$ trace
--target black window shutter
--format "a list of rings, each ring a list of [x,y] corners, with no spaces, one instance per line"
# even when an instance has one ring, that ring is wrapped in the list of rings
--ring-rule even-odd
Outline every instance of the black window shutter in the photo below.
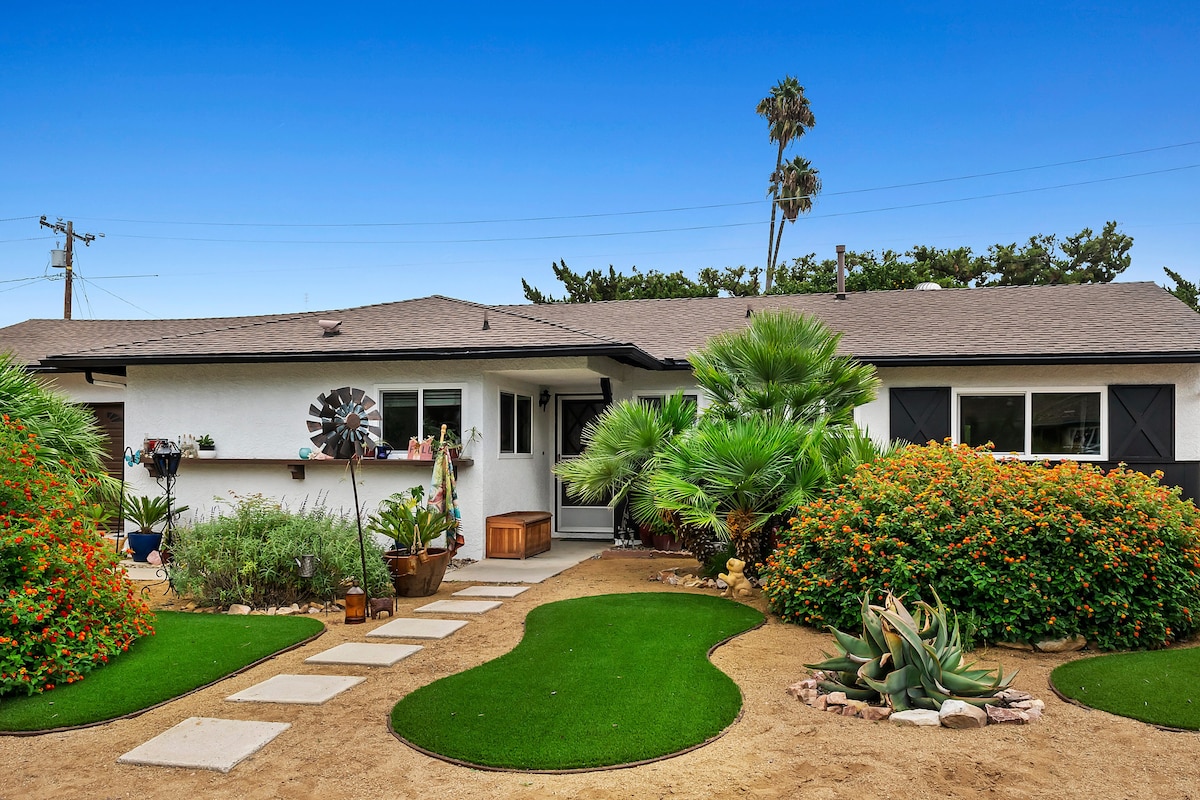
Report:
[[[928,387],[924,388],[890,388],[890,438],[901,439],[916,444],[924,444],[931,440],[941,442],[951,435],[950,399],[951,391],[949,387]]]
[[[1113,385],[1109,387],[1109,461],[1152,462],[1174,461],[1175,423],[1174,384],[1160,385]]]

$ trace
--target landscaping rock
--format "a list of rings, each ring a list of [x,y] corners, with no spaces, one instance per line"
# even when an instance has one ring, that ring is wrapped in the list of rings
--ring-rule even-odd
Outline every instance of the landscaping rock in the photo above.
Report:
[[[1018,702],[1029,701],[1033,699],[1032,695],[1024,691],[1013,689],[1007,689],[997,692],[994,696],[1005,706],[1009,706]]]
[[[914,709],[892,713],[888,720],[900,726],[923,727],[941,727],[941,722],[938,711]]]
[[[986,712],[989,722],[997,724],[1026,724],[1031,721],[1027,712],[1017,709],[989,705],[986,708]]]
[[[831,692],[826,695],[828,704],[843,706],[847,704],[847,695],[843,692]]]
[[[995,645],[999,647],[1014,650],[1033,651],[1033,645],[1026,642],[996,642]]]
[[[277,607],[271,606],[266,609],[266,615],[276,615],[278,611]]]
[[[828,697],[825,695],[818,695],[816,699],[811,704],[816,710],[825,711],[828,709]]]
[[[275,615],[284,616],[289,616],[297,612],[289,607],[280,607],[275,610]]]
[[[960,729],[981,728],[987,725],[988,717],[984,709],[963,701],[951,699],[944,701],[939,712],[939,718],[942,725],[947,728]]]
[[[882,706],[873,706],[867,705],[861,712],[862,718],[869,721],[881,721],[886,720],[891,716],[892,712],[890,708]]]
[[[798,699],[802,699],[801,691],[809,687],[805,686],[806,681],[800,681],[789,686],[786,691],[789,695]]]
[[[246,615],[250,614],[252,610],[249,606],[241,604],[232,604],[226,612],[231,615]]]
[[[1080,651],[1088,644],[1086,638],[1078,635],[1069,637],[1042,641],[1035,644],[1034,649],[1040,652],[1055,653]]]

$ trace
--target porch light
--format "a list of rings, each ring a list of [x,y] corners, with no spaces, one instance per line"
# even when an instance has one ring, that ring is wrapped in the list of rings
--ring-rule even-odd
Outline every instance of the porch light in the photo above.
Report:
[[[538,400],[540,409],[544,411],[548,405],[551,399],[551,394],[548,388],[543,388],[540,392]]]
[[[155,468],[162,477],[176,476],[182,453],[180,447],[175,442],[165,439],[160,439],[152,454]]]

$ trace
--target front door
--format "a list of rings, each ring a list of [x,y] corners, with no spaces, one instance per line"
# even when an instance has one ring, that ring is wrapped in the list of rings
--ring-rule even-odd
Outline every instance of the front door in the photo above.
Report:
[[[612,539],[613,533],[613,513],[607,504],[607,500],[586,504],[570,495],[567,485],[556,478],[555,485],[557,532],[576,538]],[[577,457],[583,450],[582,433],[585,426],[599,415],[605,408],[604,399],[598,395],[559,395],[557,401],[556,462]]]
[[[125,467],[124,454],[125,427],[124,422],[124,403],[89,403],[98,425],[107,439],[102,461],[105,471],[114,478],[122,481]],[[111,521],[108,526],[110,532],[122,532],[123,520],[118,518]]]

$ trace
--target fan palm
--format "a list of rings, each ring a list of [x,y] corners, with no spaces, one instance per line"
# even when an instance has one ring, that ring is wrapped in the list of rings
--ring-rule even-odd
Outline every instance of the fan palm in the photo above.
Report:
[[[800,214],[810,212],[813,206],[813,197],[822,190],[819,171],[813,168],[810,161],[797,155],[792,160],[782,164],[772,173],[768,190],[768,196],[774,197],[782,216],[778,230],[775,234],[773,251],[770,261],[772,267],[777,264],[784,223],[794,223]]]
[[[770,90],[770,94],[756,105],[756,113],[766,119],[769,129],[769,139],[778,145],[775,173],[780,173],[783,166],[783,155],[788,146],[815,125],[815,120],[803,87],[795,77],[787,76]],[[779,195],[777,190],[773,196],[765,284],[765,293],[771,290],[775,264],[773,258],[778,249],[776,245],[776,217]]]
[[[803,422],[824,419],[833,424],[852,423],[852,409],[873,399],[878,384],[873,367],[837,353],[840,336],[816,319],[785,310],[756,313],[747,328],[718,335],[710,339],[703,348],[688,355],[696,380],[714,400],[706,413],[730,419],[746,414],[768,414]]]
[[[695,424],[696,406],[680,393],[674,393],[658,405],[626,400],[613,404],[586,426],[581,437],[585,449],[579,457],[564,461],[555,466],[554,471],[567,484],[569,493],[589,503],[610,500],[610,505],[615,506],[627,498],[632,499],[631,509],[639,522],[651,524],[657,517],[652,505],[647,503],[646,470],[657,451],[672,438]]]

